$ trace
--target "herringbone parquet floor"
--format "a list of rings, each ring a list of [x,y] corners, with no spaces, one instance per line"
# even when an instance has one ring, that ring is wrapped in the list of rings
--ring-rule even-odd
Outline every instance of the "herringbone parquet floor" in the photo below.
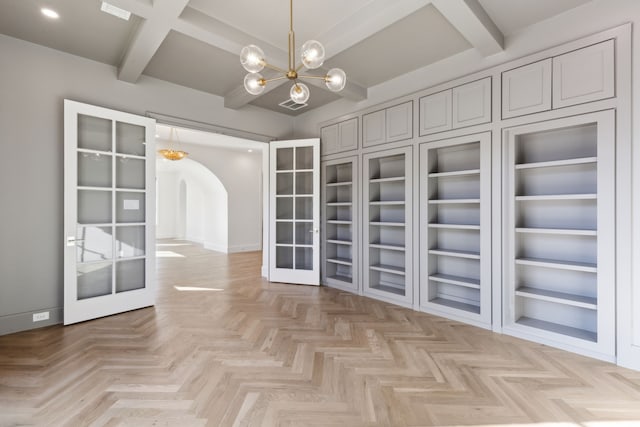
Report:
[[[58,326],[0,337],[0,426],[235,426],[484,426],[573,427],[640,427],[640,374],[613,365],[331,289],[268,283],[260,278],[260,253],[221,255],[178,241],[161,241],[159,250],[174,257],[158,258],[159,295],[157,306],[67,327]]]

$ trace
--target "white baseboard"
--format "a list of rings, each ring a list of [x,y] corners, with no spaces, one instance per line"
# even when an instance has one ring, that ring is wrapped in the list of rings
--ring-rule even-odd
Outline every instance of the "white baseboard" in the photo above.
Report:
[[[228,247],[224,245],[216,244],[218,243],[206,242],[206,240],[203,244],[204,249],[225,253],[229,253]]]
[[[244,244],[229,246],[228,249],[228,253],[248,252],[253,251],[258,251],[262,250],[262,245],[259,243],[254,243],[252,244]]]
[[[55,308],[50,308],[0,317],[0,335],[4,335],[27,330],[63,323],[63,311],[62,307],[53,307]],[[33,322],[33,313],[39,313],[49,311],[49,319],[43,321]]]

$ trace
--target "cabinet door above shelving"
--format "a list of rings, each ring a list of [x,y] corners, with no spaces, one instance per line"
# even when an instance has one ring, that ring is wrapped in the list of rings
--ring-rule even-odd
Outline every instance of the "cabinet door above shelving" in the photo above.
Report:
[[[552,68],[551,59],[540,61],[507,71],[502,74],[502,115],[503,119],[550,110],[551,108],[551,70]]]
[[[458,128],[491,122],[491,77],[486,78],[459,86],[452,89],[453,105],[453,127]]]
[[[419,132],[420,136],[450,130],[452,129],[452,90],[447,90],[420,98],[419,106],[420,110],[420,128]]]
[[[323,127],[321,130],[321,155],[331,154],[336,152],[338,148],[338,124],[334,124],[332,125]]]
[[[413,103],[411,101],[386,109],[386,142],[393,142],[412,138],[413,134],[412,117],[413,119]]]
[[[354,150],[358,148],[358,117],[338,123],[338,151],[342,152],[343,151]]]

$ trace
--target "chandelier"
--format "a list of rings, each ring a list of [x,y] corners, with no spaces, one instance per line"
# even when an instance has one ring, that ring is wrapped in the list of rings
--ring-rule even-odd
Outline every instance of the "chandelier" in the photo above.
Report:
[[[173,147],[173,137],[175,132],[175,138],[179,143],[177,132],[173,127],[170,129],[169,142],[169,148],[157,150],[165,159],[175,161],[180,160],[187,157],[188,153],[184,151],[180,150],[175,150]]]
[[[240,60],[243,67],[249,72],[244,79],[244,87],[251,95],[258,95],[263,92],[267,83],[276,80],[288,79],[294,82],[290,90],[290,99],[297,104],[304,104],[308,101],[310,94],[309,88],[305,84],[300,82],[299,79],[320,79],[324,81],[328,89],[335,92],[341,91],[345,87],[346,81],[346,74],[342,69],[336,68],[330,69],[325,76],[300,75],[299,71],[304,67],[308,69],[317,69],[323,65],[325,54],[324,46],[316,40],[310,40],[304,43],[301,48],[301,65],[295,66],[295,34],[293,28],[293,0],[290,0],[290,27],[288,35],[288,71],[267,63],[262,49],[252,44],[244,47],[240,54]],[[270,79],[265,79],[260,73],[265,67],[278,72],[283,75]]]

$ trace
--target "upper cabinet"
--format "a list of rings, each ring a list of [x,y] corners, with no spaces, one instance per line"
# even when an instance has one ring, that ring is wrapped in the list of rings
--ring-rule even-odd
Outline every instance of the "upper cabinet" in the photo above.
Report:
[[[491,122],[491,76],[483,79],[462,85],[440,92],[420,98],[419,109],[420,124],[419,131],[421,136],[474,125],[487,123]]]
[[[321,154],[325,155],[358,149],[358,117],[350,119],[321,128]]]
[[[614,49],[614,40],[609,40],[559,56],[553,58],[553,107],[558,108],[609,98],[615,96],[615,83],[614,70],[615,66]]]
[[[502,119],[551,110],[551,81],[552,61],[550,58],[545,60],[540,61],[507,71],[502,74]]]
[[[363,115],[363,146],[366,147],[391,142],[399,141],[413,138],[413,101],[408,102],[384,109]]]

